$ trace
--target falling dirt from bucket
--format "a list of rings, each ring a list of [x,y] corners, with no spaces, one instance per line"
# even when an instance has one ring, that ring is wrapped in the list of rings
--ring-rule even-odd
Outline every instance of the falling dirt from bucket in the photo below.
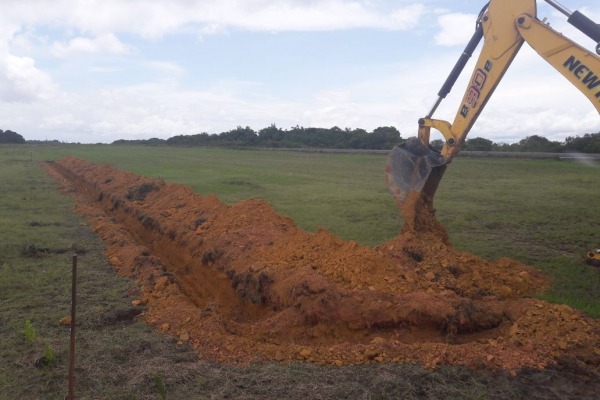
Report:
[[[403,234],[373,249],[343,240],[322,229],[312,234],[297,227],[291,219],[278,215],[265,201],[253,199],[227,206],[214,196],[200,196],[181,184],[169,184],[76,159],[66,158],[45,164],[49,172],[77,202],[77,210],[86,216],[106,245],[107,258],[120,274],[136,279],[143,293],[138,302],[147,306],[143,318],[157,328],[197,348],[200,358],[232,363],[266,360],[288,361],[301,360],[338,365],[371,362],[418,362],[430,368],[443,363],[514,370],[526,367],[542,368],[565,356],[586,354],[585,363],[597,369],[600,358],[600,323],[567,306],[550,304],[529,297],[547,287],[547,280],[531,268],[507,257],[490,263],[471,254],[455,251],[439,233]]]

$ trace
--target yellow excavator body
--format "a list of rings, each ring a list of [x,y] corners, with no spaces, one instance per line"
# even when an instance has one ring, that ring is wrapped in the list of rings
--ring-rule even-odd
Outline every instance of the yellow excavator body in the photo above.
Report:
[[[551,28],[546,22],[537,19],[537,0],[491,0],[478,15],[476,31],[438,94],[438,99],[429,113],[419,120],[418,135],[397,146],[390,152],[385,170],[386,179],[391,193],[403,210],[406,229],[419,229],[418,212],[414,209],[419,207],[426,212],[433,213],[433,198],[447,166],[463,147],[466,137],[525,41],[544,59],[586,96],[600,114],[600,57]],[[434,112],[450,90],[482,38],[484,42],[464,95],[452,123],[432,118]],[[571,12],[554,0],[544,0],[569,17],[570,23],[597,42],[596,52],[600,55],[600,26],[577,11]],[[443,148],[438,152],[429,145],[431,128],[440,132],[445,140]]]
[[[586,263],[592,266],[596,267],[600,267],[600,248],[588,252],[586,259]]]

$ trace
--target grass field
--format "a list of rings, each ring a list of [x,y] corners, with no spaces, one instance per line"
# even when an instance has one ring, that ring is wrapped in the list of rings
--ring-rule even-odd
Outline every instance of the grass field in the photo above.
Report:
[[[0,399],[57,399],[65,396],[68,330],[58,325],[58,320],[69,312],[70,258],[74,251],[80,253],[80,321],[77,368],[79,398],[117,399],[154,398],[315,398],[463,398],[467,399],[568,398],[574,388],[569,376],[556,371],[528,372],[512,380],[505,376],[448,367],[433,372],[409,365],[378,365],[335,368],[306,365],[263,364],[237,368],[196,362],[196,354],[130,317],[136,313],[130,302],[135,296],[135,284],[115,276],[102,254],[102,243],[88,231],[86,224],[70,211],[71,202],[58,193],[37,162],[69,154],[95,162],[105,162],[139,174],[186,184],[201,194],[214,193],[228,203],[251,197],[261,197],[306,229],[327,228],[343,238],[374,246],[398,234],[402,220],[383,181],[384,156],[154,147],[80,146],[43,147],[0,146],[0,294],[0,353],[4,362],[0,366]],[[455,246],[487,258],[508,256],[525,261],[556,278],[552,287],[544,296],[548,300],[572,305],[600,318],[600,272],[582,264],[582,257],[588,249],[600,246],[599,187],[596,182],[600,166],[547,160],[456,159],[447,172],[436,198],[439,218],[448,229]]]

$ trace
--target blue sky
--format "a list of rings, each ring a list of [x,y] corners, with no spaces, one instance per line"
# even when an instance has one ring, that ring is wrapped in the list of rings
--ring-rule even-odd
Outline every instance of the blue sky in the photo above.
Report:
[[[429,111],[438,91],[472,33],[476,16],[485,2],[470,0],[389,1],[385,0],[85,0],[2,0],[0,23],[0,129],[13,129],[28,139],[52,139],[90,143],[201,133],[219,133],[240,125],[260,129],[273,123],[280,127],[305,126],[373,129],[380,126],[396,126],[404,138],[416,135],[417,120]],[[512,142],[533,134],[560,141],[569,136],[600,131],[600,116],[586,98],[528,48],[524,47],[470,134],[500,142]],[[596,45],[568,25],[564,16],[539,0],[538,17],[548,17],[553,27],[591,50]],[[452,121],[470,72],[469,67],[434,117]],[[565,6],[600,21],[600,3],[596,0],[561,0]]]

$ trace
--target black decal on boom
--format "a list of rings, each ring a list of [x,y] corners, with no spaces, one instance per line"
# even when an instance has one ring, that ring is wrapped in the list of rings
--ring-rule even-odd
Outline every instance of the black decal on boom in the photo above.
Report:
[[[570,56],[562,65],[567,68],[572,72],[575,77],[581,81],[583,85],[587,86],[588,89],[592,90],[600,85],[600,79],[588,66],[584,64],[574,56]],[[596,98],[600,98],[600,91],[594,95]]]
[[[586,84],[589,89],[593,89],[597,86],[600,85],[600,79],[594,74],[591,71],[587,73],[587,74],[582,80],[583,84]]]
[[[572,71],[581,63],[578,59],[577,61],[574,56],[570,56],[567,60],[563,65],[563,66],[568,67],[570,71]]]

